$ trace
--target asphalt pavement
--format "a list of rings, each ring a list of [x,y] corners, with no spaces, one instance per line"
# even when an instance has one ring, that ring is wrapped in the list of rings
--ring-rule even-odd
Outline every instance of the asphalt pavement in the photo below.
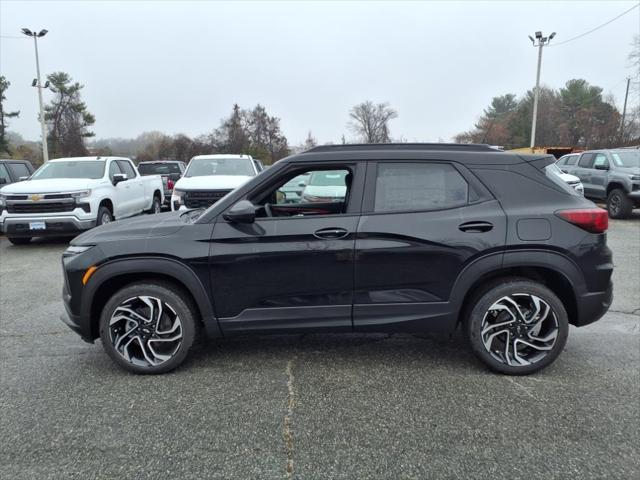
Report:
[[[60,254],[67,247],[64,241],[44,240],[16,248],[0,237],[0,478],[7,479],[201,479],[395,479],[399,478],[478,479],[623,479],[640,478],[640,214],[631,220],[610,222],[609,243],[614,252],[615,300],[609,313],[599,322],[579,329],[572,327],[566,349],[554,364],[542,372],[528,377],[509,377],[490,373],[473,357],[460,335],[449,337],[401,335],[313,335],[242,337],[199,345],[182,368],[163,376],[138,376],[124,372],[109,360],[99,344],[87,345],[57,319],[64,310],[60,297],[62,284]]]

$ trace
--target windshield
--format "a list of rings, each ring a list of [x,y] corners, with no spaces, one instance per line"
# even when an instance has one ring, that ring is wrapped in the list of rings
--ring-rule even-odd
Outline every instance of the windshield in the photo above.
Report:
[[[177,163],[140,163],[138,166],[138,170],[141,175],[152,175],[173,174],[177,174],[181,173],[179,167]]]
[[[186,177],[191,177],[215,175],[250,176],[255,176],[255,171],[251,159],[239,158],[208,158],[196,159],[191,160],[185,174]]]
[[[640,167],[640,151],[631,151],[627,152],[612,152],[611,154],[617,167],[632,167],[636,168]]]
[[[345,187],[345,177],[348,171],[342,170],[338,171],[319,171],[313,172],[309,180],[309,185],[320,186],[338,186]]]
[[[105,160],[87,161],[69,161],[52,161],[45,164],[41,167],[31,176],[30,180],[39,179],[66,179],[70,178],[85,179],[99,179],[103,177],[105,168]]]

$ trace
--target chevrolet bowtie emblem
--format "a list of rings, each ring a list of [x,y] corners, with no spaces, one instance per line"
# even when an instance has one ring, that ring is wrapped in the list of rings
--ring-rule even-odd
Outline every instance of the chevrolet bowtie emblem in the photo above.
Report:
[[[44,195],[38,194],[33,194],[29,196],[29,199],[36,202],[42,200],[44,197]]]

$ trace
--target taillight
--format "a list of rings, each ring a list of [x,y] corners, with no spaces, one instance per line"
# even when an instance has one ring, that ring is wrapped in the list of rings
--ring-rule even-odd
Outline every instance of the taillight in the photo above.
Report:
[[[608,214],[606,210],[599,208],[591,208],[587,209],[575,209],[563,210],[556,212],[557,215],[567,221],[591,233],[604,233],[608,228]]]
[[[168,179],[167,182],[167,189],[172,190],[173,190],[174,186],[174,181],[172,179]]]

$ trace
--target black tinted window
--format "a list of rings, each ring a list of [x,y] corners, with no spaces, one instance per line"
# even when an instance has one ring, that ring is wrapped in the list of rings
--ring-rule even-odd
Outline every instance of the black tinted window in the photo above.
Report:
[[[374,211],[429,210],[451,208],[467,204],[469,187],[466,181],[455,168],[448,164],[414,163],[380,163],[378,167],[377,174]]]
[[[141,175],[145,175],[180,174],[181,170],[178,163],[140,163],[138,166],[138,170]]]
[[[594,155],[593,153],[586,153],[581,156],[578,164],[580,167],[589,168],[591,167]]]
[[[118,163],[123,172],[123,173],[127,175],[127,179],[132,179],[136,177],[136,173],[131,165],[128,161],[125,161],[119,160]]]
[[[16,178],[24,177],[26,176],[30,176],[31,174],[29,170],[25,164],[19,163],[8,163],[7,165],[11,170]]]

